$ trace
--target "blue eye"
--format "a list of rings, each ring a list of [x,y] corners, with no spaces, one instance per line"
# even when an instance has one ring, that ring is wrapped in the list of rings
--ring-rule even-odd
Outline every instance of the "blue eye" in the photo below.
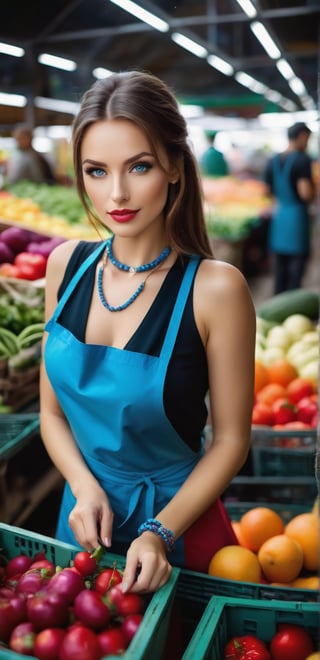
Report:
[[[86,174],[96,178],[100,178],[104,176],[105,175],[105,171],[103,169],[91,167],[92,168],[85,169]]]
[[[141,162],[136,164],[135,164],[132,169],[134,171],[138,173],[138,174],[143,173],[151,169],[152,165],[150,163],[146,162]]]

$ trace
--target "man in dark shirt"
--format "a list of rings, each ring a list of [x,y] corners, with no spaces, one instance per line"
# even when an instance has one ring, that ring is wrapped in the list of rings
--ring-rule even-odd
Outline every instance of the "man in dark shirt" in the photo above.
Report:
[[[270,222],[269,241],[270,252],[274,255],[275,271],[275,284],[274,293],[300,288],[310,250],[310,229],[309,203],[313,200],[315,193],[315,188],[312,176],[312,159],[305,153],[311,132],[304,123],[299,122],[288,128],[288,147],[284,152],[273,156],[267,164],[264,178],[270,192],[275,198],[276,202]]]

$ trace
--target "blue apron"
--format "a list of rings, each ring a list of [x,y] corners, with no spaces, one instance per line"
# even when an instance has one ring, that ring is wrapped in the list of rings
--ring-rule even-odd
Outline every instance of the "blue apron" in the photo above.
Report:
[[[104,242],[84,262],[69,283],[46,327],[48,334],[44,355],[47,373],[76,442],[89,468],[107,493],[114,515],[112,551],[125,554],[132,540],[136,537],[138,527],[146,518],[155,516],[168,502],[182,485],[201,457],[202,450],[196,454],[179,436],[166,416],[163,401],[164,382],[185,306],[199,262],[199,257],[191,257],[183,278],[159,357],[107,346],[81,343],[65,328],[59,324],[59,315],[84,272],[105,248]],[[68,517],[76,501],[66,483],[62,501],[56,537],[66,542],[77,543],[68,524]],[[173,564],[184,565],[183,541],[181,537],[177,542],[175,552],[169,556]]]
[[[270,228],[269,243],[271,252],[280,254],[299,255],[308,255],[310,244],[310,224],[307,206],[298,200],[291,183],[290,178],[292,167],[297,154],[293,153],[287,156],[282,167],[279,154],[273,158],[273,180],[274,194],[277,199],[277,206],[271,220]]]

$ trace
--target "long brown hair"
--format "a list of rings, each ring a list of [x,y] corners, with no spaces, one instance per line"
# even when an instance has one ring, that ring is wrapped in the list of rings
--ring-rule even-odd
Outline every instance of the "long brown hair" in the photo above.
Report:
[[[84,95],[79,112],[73,124],[73,153],[77,188],[78,193],[91,221],[101,224],[90,205],[86,196],[82,173],[81,154],[82,141],[86,130],[94,123],[106,119],[127,119],[135,123],[147,136],[161,167],[160,147],[166,154],[171,167],[177,172],[177,182],[169,185],[168,196],[164,212],[168,241],[178,253],[195,253],[210,258],[212,253],[204,216],[202,187],[197,163],[189,144],[186,123],[179,109],[177,101],[173,93],[163,81],[149,73],[138,71],[129,71],[114,74],[102,80],[95,82]]]

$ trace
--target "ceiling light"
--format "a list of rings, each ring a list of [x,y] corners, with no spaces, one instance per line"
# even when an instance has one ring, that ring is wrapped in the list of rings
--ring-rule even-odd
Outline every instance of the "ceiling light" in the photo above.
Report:
[[[74,61],[45,53],[41,53],[38,58],[38,62],[44,65],[68,71],[73,71],[77,68],[77,64]]]
[[[290,80],[291,78],[295,77],[295,74],[293,70],[290,65],[285,59],[281,58],[276,63],[276,65],[279,71],[286,80]]]
[[[34,100],[34,106],[44,109],[51,110],[58,112],[76,115],[79,110],[79,104],[77,103],[64,100],[55,99],[37,96]]]
[[[0,91],[0,103],[1,105],[18,107],[22,107],[26,106],[27,102],[27,98],[26,97],[22,95],[15,94],[1,93]]]
[[[268,90],[268,87],[254,78],[244,72],[239,71],[235,74],[235,78],[237,82],[248,88],[252,91],[256,93],[263,94]]]
[[[265,97],[266,98],[272,102],[277,104],[281,101],[282,97],[282,95],[278,92],[274,90],[270,89],[266,91],[264,95]]]
[[[256,17],[257,13],[256,9],[250,0],[237,0],[237,1],[239,5],[247,16],[251,18]]]
[[[201,58],[207,57],[208,53],[207,49],[191,39],[180,33],[173,33],[171,36],[172,40],[180,46],[184,48],[193,54]]]
[[[251,23],[250,27],[252,31],[263,47],[267,53],[272,59],[276,59],[281,57],[281,53],[278,47],[273,40],[263,24],[257,21]]]
[[[96,67],[92,72],[93,76],[98,79],[103,79],[108,77],[112,75],[113,73],[112,71],[102,67]]]
[[[209,65],[226,75],[232,75],[234,71],[234,69],[231,65],[230,63],[219,57],[215,55],[212,54],[207,57],[207,61]]]
[[[169,24],[157,16],[146,10],[134,2],[130,0],[110,0],[114,4],[118,6],[134,16],[139,19],[148,24],[152,27],[162,32],[167,32],[169,29]]]
[[[288,83],[293,92],[298,96],[302,96],[308,93],[301,79],[294,77],[294,78],[288,81]]]
[[[1,53],[9,55],[16,57],[23,57],[25,53],[24,49],[20,47],[15,46],[6,43],[0,42],[0,53]]]

